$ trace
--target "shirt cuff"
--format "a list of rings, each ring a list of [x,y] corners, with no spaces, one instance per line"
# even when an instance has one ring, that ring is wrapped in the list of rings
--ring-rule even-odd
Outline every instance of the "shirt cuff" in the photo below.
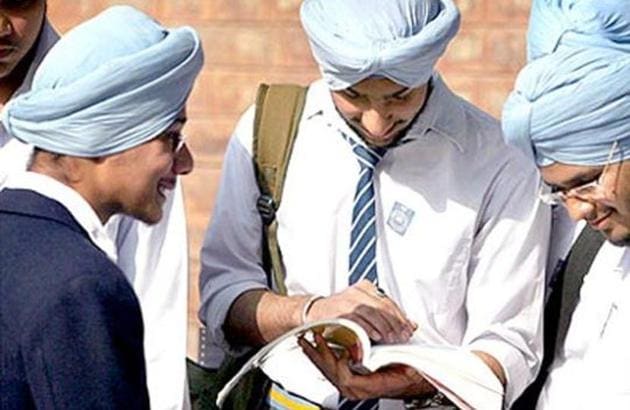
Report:
[[[504,408],[509,408],[533,379],[534,373],[534,369],[530,369],[522,355],[512,346],[502,340],[494,339],[475,340],[467,346],[470,350],[481,351],[489,354],[497,360],[503,369],[506,379],[504,399]]]
[[[267,290],[260,282],[251,281],[234,284],[215,293],[205,306],[205,312],[202,312],[202,318],[205,318],[205,323],[207,327],[207,335],[214,345],[218,346],[225,352],[233,356],[239,356],[250,350],[250,346],[236,345],[229,344],[223,331],[223,326],[226,320],[230,308],[236,299],[245,292],[258,289]]]

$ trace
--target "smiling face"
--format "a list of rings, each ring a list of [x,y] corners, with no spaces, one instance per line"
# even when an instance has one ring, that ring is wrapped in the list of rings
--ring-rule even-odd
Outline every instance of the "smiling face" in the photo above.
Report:
[[[333,101],[340,114],[368,145],[376,147],[385,147],[400,139],[408,127],[423,107],[428,91],[428,84],[415,88],[408,88],[385,78],[368,78],[346,89],[332,92]]]
[[[45,0],[0,0],[0,81],[12,74],[17,65],[21,62],[34,45],[43,23],[45,12],[46,4]]]
[[[174,151],[183,126],[186,120],[184,111],[177,120],[166,130],[158,136],[138,146],[117,154],[102,158],[100,170],[95,181],[96,186],[90,202],[101,218],[108,219],[112,214],[119,213],[126,214],[149,224],[157,223],[162,217],[162,208],[166,199],[166,193],[175,187],[177,176],[189,173],[193,167],[193,159],[185,143],[178,152]]]
[[[541,174],[546,183],[568,193],[564,203],[572,219],[577,220],[583,219],[595,229],[601,231],[609,241],[618,246],[630,246],[630,161],[623,162],[610,165],[602,175],[605,167],[595,167],[571,165],[557,163],[541,168]],[[572,195],[570,190],[601,178],[602,194],[589,197]]]

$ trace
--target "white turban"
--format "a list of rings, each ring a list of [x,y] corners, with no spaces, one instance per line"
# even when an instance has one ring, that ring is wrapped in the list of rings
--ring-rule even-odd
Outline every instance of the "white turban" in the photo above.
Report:
[[[630,151],[630,2],[614,0],[534,0],[528,35],[528,64],[519,74],[514,89],[503,109],[503,129],[507,142],[517,146],[534,158],[540,167],[556,162],[592,166],[605,164],[613,141],[618,140],[622,153]]]
[[[184,107],[194,81],[203,64],[203,55],[198,34],[189,27],[166,29],[148,16],[130,6],[115,6],[68,32],[50,51],[35,74],[31,91],[12,100],[3,110],[2,121],[8,132],[18,139],[51,152],[75,156],[94,157],[117,153],[141,144],[157,136],[171,125]]]
[[[451,0],[304,0],[301,9],[301,20],[310,42],[313,54],[318,63],[324,79],[332,90],[344,89],[372,76],[385,77],[399,84],[412,88],[425,84],[431,76],[436,62],[458,30],[460,21],[459,11]]]

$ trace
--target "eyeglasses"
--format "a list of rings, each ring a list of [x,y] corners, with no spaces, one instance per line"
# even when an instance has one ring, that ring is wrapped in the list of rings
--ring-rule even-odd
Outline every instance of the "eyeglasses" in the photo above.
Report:
[[[551,192],[542,192],[550,189],[548,185],[544,184],[539,193],[539,199],[544,203],[548,205],[565,205],[567,198],[576,198],[584,200],[593,200],[599,198],[604,198],[608,194],[603,184],[603,180],[613,161],[614,155],[618,147],[618,141],[615,141],[611,147],[608,156],[607,161],[601,173],[597,179],[588,183],[566,190],[559,189]]]
[[[170,145],[171,150],[173,154],[178,154],[183,148],[186,143],[186,137],[179,132],[168,132],[163,135],[167,138]]]

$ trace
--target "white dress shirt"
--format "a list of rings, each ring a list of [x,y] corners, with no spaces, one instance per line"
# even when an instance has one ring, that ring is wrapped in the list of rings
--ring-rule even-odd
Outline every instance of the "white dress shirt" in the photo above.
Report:
[[[375,172],[377,203],[377,263],[380,287],[420,326],[416,340],[440,341],[490,353],[503,365],[507,378],[506,400],[509,404],[536,374],[542,353],[541,324],[544,289],[544,268],[549,231],[549,209],[537,201],[539,175],[527,160],[503,143],[498,122],[456,96],[435,75],[433,89],[425,108],[405,137],[408,142],[388,150]],[[348,254],[353,197],[360,167],[348,143],[341,137],[340,131],[356,136],[337,112],[325,84],[320,81],[311,84],[288,170],[281,205],[277,213],[279,242],[285,262],[287,293],[329,295],[348,287]],[[261,266],[261,221],[255,205],[258,194],[251,158],[253,108],[242,117],[227,148],[221,185],[201,255],[202,320],[206,322],[210,340],[224,349],[235,349],[226,343],[222,329],[229,307],[237,296],[250,289],[266,287],[266,278]],[[313,385],[307,376],[301,374],[302,386]],[[221,355],[215,354],[216,366]]]
[[[628,247],[616,247],[606,241],[595,258],[580,290],[579,302],[573,314],[561,354],[552,364],[548,378],[538,402],[537,409],[630,409],[630,251]]]
[[[145,330],[145,355],[147,366],[147,380],[152,410],[173,410],[189,408],[186,380],[186,367],[188,268],[188,249],[186,223],[181,187],[178,183],[173,193],[169,193],[163,208],[164,216],[158,224],[150,226],[125,216],[113,216],[105,227],[117,249],[118,265],[130,281],[140,302]],[[9,136],[0,123],[0,189],[12,173],[25,170],[32,151],[31,147]],[[47,21],[38,42],[34,60],[23,83],[13,96],[29,91],[37,67],[47,52],[59,38]]]

